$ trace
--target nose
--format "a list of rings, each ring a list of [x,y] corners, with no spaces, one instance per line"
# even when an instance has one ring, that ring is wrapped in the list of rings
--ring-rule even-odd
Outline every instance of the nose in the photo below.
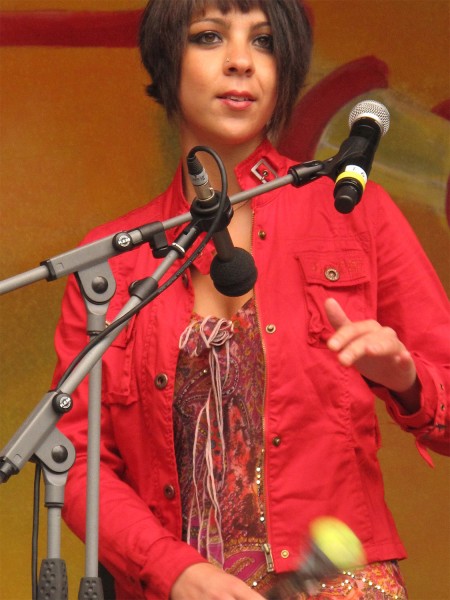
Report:
[[[226,58],[224,62],[224,69],[227,74],[251,75],[254,71],[254,63],[251,49],[244,43],[236,43],[232,44],[228,44],[226,51]]]

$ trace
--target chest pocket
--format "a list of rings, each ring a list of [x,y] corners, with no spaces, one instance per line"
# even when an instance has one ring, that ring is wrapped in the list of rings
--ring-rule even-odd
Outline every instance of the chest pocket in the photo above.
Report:
[[[359,239],[341,240],[338,247],[336,241],[314,239],[304,243],[303,248],[299,250],[296,256],[300,263],[304,278],[305,303],[306,307],[308,327],[307,338],[310,345],[318,347],[325,347],[327,340],[333,331],[325,312],[324,303],[327,298],[331,297],[337,300],[351,320],[362,320],[370,317],[370,265],[367,253],[362,247]],[[327,249],[333,245],[335,249]]]

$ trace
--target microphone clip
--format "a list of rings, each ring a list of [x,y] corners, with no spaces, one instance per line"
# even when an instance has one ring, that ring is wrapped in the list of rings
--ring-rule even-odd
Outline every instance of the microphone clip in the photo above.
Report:
[[[212,223],[215,218],[220,207],[220,198],[218,192],[214,191],[214,194],[207,200],[202,200],[195,198],[192,203],[190,208],[190,212],[192,216],[192,225],[193,225],[203,232],[208,231]],[[233,216],[233,209],[228,196],[227,195],[223,203],[223,209],[215,230],[217,232],[224,230],[229,224]]]

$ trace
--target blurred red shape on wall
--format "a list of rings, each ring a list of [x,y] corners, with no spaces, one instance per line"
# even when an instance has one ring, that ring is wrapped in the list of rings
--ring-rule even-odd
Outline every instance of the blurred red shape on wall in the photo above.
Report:
[[[295,109],[290,125],[283,134],[278,145],[279,150],[295,160],[304,161],[313,159],[322,133],[327,124],[340,109],[354,98],[373,89],[388,87],[388,68],[386,63],[373,56],[364,56],[341,66],[322,79],[301,98]]]

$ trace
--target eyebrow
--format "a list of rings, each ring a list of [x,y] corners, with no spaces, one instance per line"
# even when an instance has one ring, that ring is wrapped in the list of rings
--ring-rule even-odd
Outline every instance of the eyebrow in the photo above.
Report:
[[[206,18],[202,18],[194,20],[190,23],[190,26],[205,23],[203,24],[210,23],[224,26],[228,29],[230,26],[229,22],[225,18],[205,17]],[[270,28],[271,26],[269,21],[262,21],[254,24],[251,28],[253,30],[261,28],[266,27]]]

